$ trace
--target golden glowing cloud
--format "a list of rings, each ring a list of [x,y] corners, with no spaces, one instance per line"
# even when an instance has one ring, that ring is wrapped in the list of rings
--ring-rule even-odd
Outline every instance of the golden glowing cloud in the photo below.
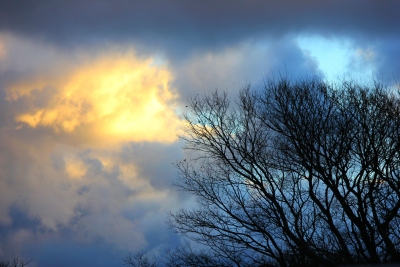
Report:
[[[168,88],[172,77],[169,71],[162,66],[155,64],[152,59],[142,60],[136,58],[132,53],[128,55],[108,55],[77,67],[58,75],[36,77],[26,81],[15,82],[6,87],[7,100],[14,101],[24,97],[34,102],[37,92],[47,95],[45,104],[33,105],[29,112],[18,114],[14,120],[32,127],[51,127],[58,133],[77,133],[85,135],[98,142],[114,143],[122,141],[145,141],[172,142],[176,140],[175,131],[180,123],[174,111],[173,103],[177,96]],[[44,88],[56,88],[47,92]]]

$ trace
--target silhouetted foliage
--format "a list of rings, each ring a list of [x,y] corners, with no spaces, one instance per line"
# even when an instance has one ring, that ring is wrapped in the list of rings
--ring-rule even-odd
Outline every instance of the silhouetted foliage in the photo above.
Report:
[[[190,249],[179,249],[172,253],[179,262],[176,266],[331,266],[362,263],[374,264],[400,261],[400,100],[398,91],[383,87],[382,84],[362,85],[353,82],[343,81],[334,85],[315,79],[292,82],[283,78],[277,81],[268,80],[261,92],[251,91],[249,86],[242,90],[234,104],[230,103],[227,93],[215,93],[190,100],[190,111],[184,117],[184,133],[181,137],[186,143],[185,149],[197,152],[198,158],[186,159],[178,163],[179,175],[178,187],[197,197],[198,207],[193,210],[183,210],[171,215],[170,224],[180,233],[188,238],[209,248],[208,252],[194,252]],[[187,259],[194,259],[202,264],[193,264]],[[211,264],[203,264],[206,258]]]

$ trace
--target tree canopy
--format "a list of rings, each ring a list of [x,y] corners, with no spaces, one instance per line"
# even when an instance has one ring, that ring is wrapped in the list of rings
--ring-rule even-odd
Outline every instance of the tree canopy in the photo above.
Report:
[[[166,263],[173,266],[332,266],[371,263],[400,262],[400,99],[398,91],[375,82],[366,85],[350,81],[341,81],[333,85],[315,78],[295,81],[281,78],[267,80],[263,89],[256,91],[247,85],[232,102],[227,93],[217,91],[212,94],[190,98],[189,110],[184,116],[183,138],[186,149],[196,152],[197,158],[178,161],[179,179],[177,187],[197,197],[198,206],[192,210],[183,209],[169,217],[171,226],[188,238],[209,248],[199,252],[183,247],[170,253]],[[197,259],[197,264],[191,265],[189,259]]]

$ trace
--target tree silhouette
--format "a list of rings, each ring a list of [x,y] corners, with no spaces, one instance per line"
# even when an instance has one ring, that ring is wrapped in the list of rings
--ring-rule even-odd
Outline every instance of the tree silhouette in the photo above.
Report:
[[[190,110],[184,117],[184,133],[180,136],[186,143],[185,148],[197,153],[196,159],[186,159],[178,163],[179,179],[177,187],[197,197],[198,206],[192,210],[184,209],[170,216],[170,223],[180,234],[210,249],[196,253],[181,248],[171,253],[167,262],[180,262],[175,266],[193,266],[186,260],[201,255],[208,259],[209,265],[198,260],[200,266],[333,266],[363,263],[375,263],[400,262],[400,103],[399,92],[377,83],[363,85],[347,80],[332,85],[314,78],[294,81],[282,78],[276,81],[272,79],[266,81],[264,90],[251,92],[250,85],[243,89],[234,103],[230,102],[227,93],[216,92],[203,97],[197,96],[190,100]]]
[[[32,260],[27,261],[29,262],[25,262],[17,255],[13,254],[12,256],[12,260],[11,262],[7,261],[0,261],[0,267],[23,267],[28,265]]]

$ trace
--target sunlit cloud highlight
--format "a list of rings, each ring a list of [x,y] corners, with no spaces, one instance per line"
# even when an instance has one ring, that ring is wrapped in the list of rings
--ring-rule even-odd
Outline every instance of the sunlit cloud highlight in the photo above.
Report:
[[[21,99],[30,102],[30,110],[16,115],[15,121],[30,127],[52,127],[56,133],[74,133],[78,132],[100,142],[113,143],[128,141],[151,141],[169,143],[176,140],[175,131],[179,125],[179,120],[174,111],[174,102],[178,96],[169,87],[172,77],[171,73],[162,65],[154,64],[152,58],[144,60],[135,58],[134,53],[124,55],[116,54],[106,55],[68,71],[62,75],[50,77],[35,77],[30,80],[19,81],[6,85],[7,101],[17,101]],[[43,99],[40,104],[35,104],[37,98]]]

